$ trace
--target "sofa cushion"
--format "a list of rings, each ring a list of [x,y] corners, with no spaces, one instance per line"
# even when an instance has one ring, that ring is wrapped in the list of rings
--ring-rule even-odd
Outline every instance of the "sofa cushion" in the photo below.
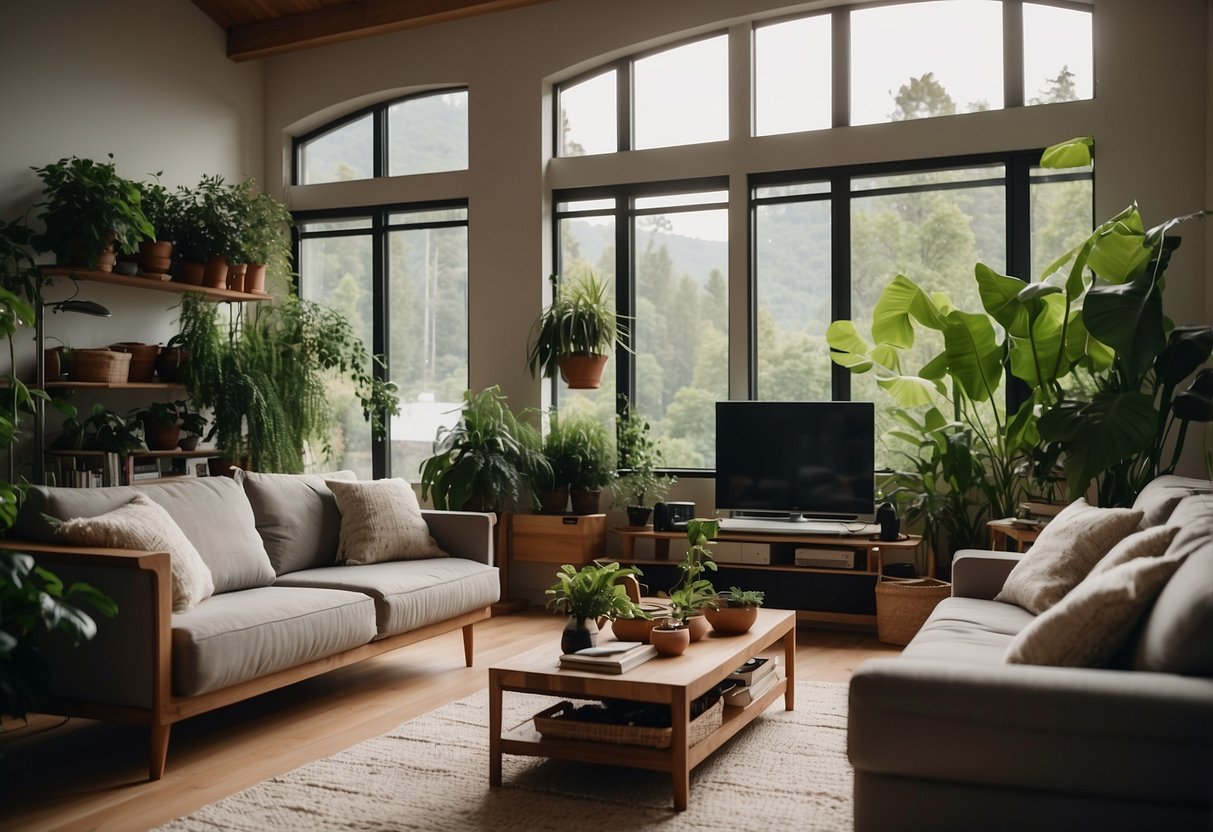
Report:
[[[1159,595],[1138,639],[1132,663],[1136,669],[1176,673],[1194,676],[1213,677],[1213,495],[1202,494],[1187,497],[1178,504],[1169,522],[1179,528],[1166,556],[1183,555],[1187,558]]]
[[[62,520],[83,516],[96,516],[126,505],[137,494],[144,494],[164,508],[194,545],[211,571],[216,594],[271,584],[275,576],[261,539],[256,530],[252,509],[240,485],[229,477],[205,477],[131,487],[77,488],[34,486],[29,489],[15,532],[16,536],[47,542],[58,542],[53,527],[43,518],[43,514]]]
[[[1139,524],[1141,528],[1164,524],[1169,520],[1173,511],[1184,498],[1192,495],[1213,493],[1213,481],[1170,475],[1164,475],[1156,478],[1146,485],[1139,494],[1132,508],[1143,511],[1143,517]]]
[[[1069,505],[1044,527],[1031,548],[1012,570],[995,600],[1018,605],[1035,614],[1040,614],[1059,601],[1085,577],[1094,565],[1118,543],[1136,529],[1143,512],[1129,509],[1092,507],[1081,498]]]
[[[279,579],[279,586],[323,587],[361,592],[374,599],[379,637],[391,636],[483,608],[497,601],[500,595],[498,570],[463,558],[439,558],[309,570],[286,575]]]
[[[67,540],[78,545],[151,551],[167,551],[170,556],[172,612],[185,612],[214,593],[214,585],[211,572],[196,549],[165,509],[142,494],[136,494],[127,504],[104,514],[92,517],[79,517],[64,522],[58,532]]]
[[[1164,557],[1144,557],[1131,559],[1087,578],[1055,605],[1040,615],[1023,630],[1008,649],[1006,658],[1009,663],[1075,667],[1105,666],[1121,647],[1141,616],[1182,563],[1185,555],[1169,555]]]
[[[375,613],[372,599],[359,593],[333,590],[274,587],[256,588],[214,596],[187,613],[172,616],[172,661],[174,694],[188,696],[205,693],[321,658],[367,643],[375,636]]]
[[[325,480],[356,480],[354,471],[343,471],[319,475],[269,474],[236,470],[235,480],[242,485],[252,507],[256,525],[275,573],[279,575],[303,569],[335,565],[341,525],[341,516],[334,497]]]
[[[1115,545],[1088,573],[1088,579],[1103,573],[1134,559],[1149,557],[1158,557],[1164,554],[1178,531],[1178,527],[1173,525],[1163,525],[1145,528],[1130,535]]]
[[[911,642],[902,652],[902,657],[920,659],[935,659],[984,664],[1002,664],[1006,651],[1016,636],[1033,620],[1034,616],[1018,606],[987,600],[958,597],[950,597],[940,602]]]
[[[341,525],[337,559],[349,565],[364,565],[398,560],[442,557],[446,556],[431,536],[412,488],[405,480],[396,478],[364,482],[330,481],[329,486],[334,495],[341,514]]]

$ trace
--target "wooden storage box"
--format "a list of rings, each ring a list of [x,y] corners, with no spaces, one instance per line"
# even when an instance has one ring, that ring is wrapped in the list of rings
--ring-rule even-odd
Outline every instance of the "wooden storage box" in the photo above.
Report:
[[[519,561],[582,565],[606,554],[606,514],[580,515],[546,515],[520,514],[514,516],[512,522],[512,555],[514,560]]]

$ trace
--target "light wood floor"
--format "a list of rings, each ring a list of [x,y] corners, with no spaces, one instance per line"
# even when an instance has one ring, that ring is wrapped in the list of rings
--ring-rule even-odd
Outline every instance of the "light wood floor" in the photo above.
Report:
[[[476,666],[463,667],[461,634],[452,633],[177,724],[173,727],[166,773],[160,782],[146,781],[147,729],[75,719],[32,717],[28,725],[0,734],[0,829],[10,832],[21,830],[144,830],[185,814],[274,776],[382,734],[401,723],[488,686],[486,668],[510,656],[559,638],[560,621],[545,613],[536,611],[493,618],[476,626]],[[797,678],[846,683],[856,665],[869,657],[896,654],[900,649],[878,642],[874,634],[800,627],[798,634]]]

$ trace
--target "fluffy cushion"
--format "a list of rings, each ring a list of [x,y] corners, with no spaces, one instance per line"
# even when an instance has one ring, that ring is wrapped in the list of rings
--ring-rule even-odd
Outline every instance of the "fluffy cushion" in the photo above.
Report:
[[[389,561],[446,556],[431,536],[411,486],[401,478],[365,482],[348,482],[330,480],[326,483],[334,496],[341,514],[341,524],[337,558],[350,566]]]
[[[1178,527],[1169,525],[1149,528],[1130,535],[1119,542],[1091,569],[1088,577],[1100,574],[1136,558],[1147,557],[1157,557],[1163,555],[1178,531]]]
[[[1008,648],[1006,660],[1012,663],[1076,667],[1100,666],[1109,662],[1135,627],[1138,620],[1185,559],[1183,554],[1161,557],[1133,559],[1083,580],[1071,593],[1028,625]]]
[[[171,560],[172,592],[172,608],[175,613],[185,612],[214,593],[214,584],[210,570],[194,546],[164,508],[142,494],[136,494],[128,504],[102,515],[78,518],[64,522],[59,529],[59,535],[76,544],[100,547],[169,552]]]
[[[1091,507],[1081,498],[1065,508],[1044,528],[1031,548],[1009,574],[1002,589],[994,600],[1018,605],[1031,612],[1039,615],[1058,602],[1086,576],[1093,566],[1119,542],[1136,529],[1143,515],[1139,510]]]

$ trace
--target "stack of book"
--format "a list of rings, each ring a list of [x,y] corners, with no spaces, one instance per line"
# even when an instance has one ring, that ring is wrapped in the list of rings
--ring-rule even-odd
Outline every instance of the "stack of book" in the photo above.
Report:
[[[161,475],[159,461],[154,459],[136,461],[131,462],[129,477],[130,483],[151,479],[158,479]]]
[[[560,668],[614,674],[620,674],[647,661],[657,655],[656,647],[640,642],[613,641],[600,646],[592,647],[572,653],[562,654]]]
[[[1020,504],[1020,519],[1039,520],[1043,526],[1065,508],[1067,504],[1038,501],[1025,501]]]
[[[757,700],[777,684],[780,678],[777,669],[777,661],[772,658],[759,656],[748,660],[746,664],[734,671],[726,680],[738,683],[724,694],[725,705],[743,707]]]

